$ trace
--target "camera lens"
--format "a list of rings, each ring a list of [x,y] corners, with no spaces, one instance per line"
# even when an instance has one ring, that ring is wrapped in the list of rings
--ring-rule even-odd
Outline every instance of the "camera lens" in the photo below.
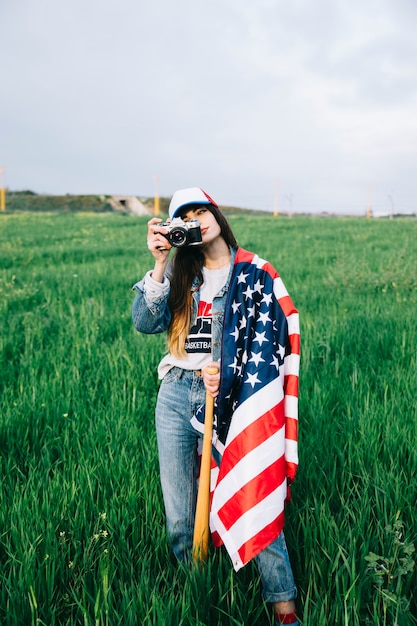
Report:
[[[187,241],[187,232],[185,229],[181,228],[175,228],[170,231],[169,235],[169,239],[172,246],[176,247],[180,247],[184,245]]]

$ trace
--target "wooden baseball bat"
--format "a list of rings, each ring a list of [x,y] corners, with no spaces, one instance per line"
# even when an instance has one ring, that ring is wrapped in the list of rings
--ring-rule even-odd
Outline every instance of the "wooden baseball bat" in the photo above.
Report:
[[[203,446],[202,451],[198,492],[197,499],[195,520],[193,542],[193,560],[195,564],[202,562],[207,560],[210,530],[209,529],[210,497],[210,482],[212,447],[212,436],[213,420],[214,398],[206,391],[205,419],[204,423]],[[209,366],[206,371],[210,374],[217,374],[219,370],[214,366]]]

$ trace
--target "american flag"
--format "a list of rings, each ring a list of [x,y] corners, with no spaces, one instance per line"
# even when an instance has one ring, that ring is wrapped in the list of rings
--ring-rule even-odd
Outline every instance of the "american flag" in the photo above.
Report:
[[[294,480],[298,464],[297,438],[298,434],[298,380],[300,349],[299,321],[298,314],[279,275],[271,265],[256,255],[239,248],[237,252],[226,305],[221,362],[221,381],[219,394],[216,400],[214,444],[222,456],[219,468],[212,463],[210,524],[214,545],[224,544],[232,560],[234,568],[238,570],[265,548],[279,535],[284,526],[284,504],[289,495],[288,484]]]

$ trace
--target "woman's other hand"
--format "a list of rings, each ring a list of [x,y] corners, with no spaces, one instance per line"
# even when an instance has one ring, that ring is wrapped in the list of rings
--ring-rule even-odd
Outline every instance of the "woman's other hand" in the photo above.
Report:
[[[206,390],[212,397],[216,397],[219,393],[220,375],[220,361],[216,362],[212,362],[205,366],[202,371],[203,379],[205,386]],[[217,373],[210,373],[210,369],[214,370],[215,369]]]

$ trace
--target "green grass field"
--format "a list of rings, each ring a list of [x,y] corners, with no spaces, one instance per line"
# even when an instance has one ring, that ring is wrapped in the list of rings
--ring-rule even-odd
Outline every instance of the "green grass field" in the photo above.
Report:
[[[146,219],[110,214],[28,214],[0,215],[0,465],[0,623],[6,625],[121,625],[195,626],[225,624],[266,626],[272,623],[270,608],[262,602],[258,578],[251,564],[236,574],[223,550],[212,551],[206,568],[201,573],[178,568],[172,559],[166,537],[155,442],[154,405],[158,386],[156,367],[165,347],[165,337],[137,335],[131,323],[132,284],[152,265],[145,243]],[[287,516],[286,535],[299,592],[298,602],[302,626],[417,625],[417,582],[414,547],[417,543],[417,409],[417,320],[417,219],[379,220],[332,218],[230,216],[240,245],[257,252],[277,267],[300,313],[302,341],[300,396],[300,466]]]

